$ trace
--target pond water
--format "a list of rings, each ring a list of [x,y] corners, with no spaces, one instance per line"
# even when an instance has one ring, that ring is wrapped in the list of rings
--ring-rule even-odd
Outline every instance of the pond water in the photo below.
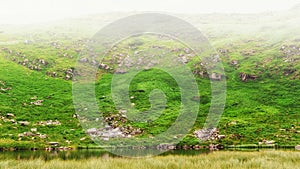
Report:
[[[4,151],[0,152],[0,160],[4,160],[13,159],[17,160],[26,159],[32,160],[35,159],[42,159],[46,161],[54,159],[71,160],[75,160],[93,158],[118,158],[119,156],[113,154],[103,150],[99,149],[81,149],[83,150],[78,150],[58,151],[60,150],[50,151],[41,150],[31,151],[27,150],[21,151]],[[171,150],[166,152],[162,152],[159,156],[172,155],[182,155],[195,156],[207,154],[213,152],[207,149],[201,149],[199,150]],[[263,151],[265,150],[253,149],[229,149],[225,150],[220,150],[223,151]],[[291,149],[283,149],[286,150],[291,151]],[[277,150],[272,150],[275,151]]]

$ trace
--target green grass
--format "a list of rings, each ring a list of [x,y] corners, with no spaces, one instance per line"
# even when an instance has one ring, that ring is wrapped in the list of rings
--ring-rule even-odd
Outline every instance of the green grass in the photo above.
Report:
[[[294,62],[285,61],[286,55],[279,49],[284,45],[300,45],[296,38],[285,33],[296,29],[281,28],[274,39],[269,39],[269,30],[262,29],[269,24],[255,25],[256,21],[252,19],[246,24],[237,18],[225,19],[216,24],[203,22],[199,27],[209,28],[207,34],[215,48],[228,49],[228,54],[220,54],[224,68],[227,82],[226,101],[225,109],[218,126],[220,133],[225,135],[225,139],[201,143],[192,134],[194,130],[202,128],[210,108],[211,94],[210,82],[208,78],[195,75],[199,90],[200,100],[199,110],[195,124],[179,145],[190,145],[216,143],[228,145],[256,144],[260,141],[267,140],[274,140],[277,145],[300,145],[300,108],[299,104],[300,80],[300,67],[299,54],[293,54]],[[48,32],[48,28],[35,29],[22,32],[7,28],[1,33],[0,44],[1,48],[7,48],[13,52],[1,50],[0,55],[0,81],[5,83],[0,83],[1,88],[11,87],[11,90],[0,91],[0,116],[5,116],[8,112],[17,116],[10,119],[0,119],[0,147],[8,148],[10,143],[13,147],[45,147],[49,141],[58,141],[63,146],[86,146],[94,143],[87,137],[78,120],[73,118],[74,110],[72,96],[72,82],[65,80],[65,70],[76,67],[75,62],[91,32],[79,33],[64,24],[57,31],[52,30]],[[166,130],[172,125],[178,114],[181,104],[180,88],[174,79],[165,72],[155,69],[139,72],[130,84],[128,97],[135,96],[130,101],[135,103],[135,107],[138,111],[143,112],[144,121],[127,121],[119,126],[131,126],[135,128],[141,128],[144,132],[137,137],[152,137]],[[182,49],[173,53],[176,57],[187,47],[169,38],[158,39],[154,36],[149,35],[139,37],[130,38],[119,43],[116,51],[111,51],[104,59],[104,63],[111,64],[112,69],[117,67],[117,60],[109,60],[113,54],[120,53],[131,55],[137,50],[146,51],[152,46],[161,46],[162,50],[156,51],[158,55],[161,51],[177,48]],[[100,111],[107,117],[117,112],[111,92],[111,80],[113,76],[111,71],[98,70],[97,74],[96,87],[96,97]],[[154,89],[160,89],[166,96],[165,110],[159,113],[148,112],[150,105],[149,96]],[[27,58],[31,64],[35,64],[37,60],[42,59],[48,62],[48,65],[42,65],[39,71],[30,70],[27,65],[23,66],[17,62],[22,62]],[[46,138],[42,139],[37,136],[30,136],[19,138],[19,134],[29,132],[31,128],[37,128],[37,132],[41,134],[47,134]],[[187,65],[193,70],[204,70],[198,59],[193,59]],[[60,121],[62,125],[38,126],[37,121],[56,120]],[[242,72],[251,75],[256,75],[258,79],[242,82],[238,75]],[[29,32],[35,41],[31,44],[24,45],[23,41]],[[44,100],[42,106],[35,106],[30,103],[35,96],[39,100]],[[31,122],[27,127],[12,123],[10,120]],[[135,111],[129,112],[130,117],[139,119],[142,115]],[[47,76],[47,72],[55,72],[59,75],[55,78]],[[164,100],[160,100],[157,110],[164,106]],[[289,75],[284,75],[285,70],[296,70]],[[237,60],[239,65],[231,65],[232,60]],[[252,50],[256,51],[248,56],[244,54]],[[222,31],[218,31],[219,25],[225,26]],[[73,21],[75,25],[83,21]],[[168,62],[167,57],[160,60]],[[59,46],[52,46],[54,41]],[[115,102],[123,102],[122,98]],[[15,43],[4,44],[11,41]],[[276,22],[271,18],[271,23]],[[211,15],[207,19],[215,17]],[[126,74],[120,76],[126,78]],[[121,84],[119,89],[125,86]],[[66,141],[72,141],[69,145]],[[249,30],[240,28],[249,28]]]

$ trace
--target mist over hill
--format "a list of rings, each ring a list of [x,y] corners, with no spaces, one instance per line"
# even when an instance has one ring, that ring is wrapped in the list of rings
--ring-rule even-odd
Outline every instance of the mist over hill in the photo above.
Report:
[[[116,108],[111,93],[111,81],[115,72],[126,75],[125,70],[117,72],[119,62],[128,59],[133,63],[137,63],[136,58],[127,57],[136,54],[152,55],[144,51],[151,49],[158,49],[169,52],[191,68],[199,87],[200,103],[199,111],[194,126],[178,145],[236,145],[248,144],[260,146],[294,146],[300,144],[300,109],[299,105],[300,75],[300,4],[287,11],[252,14],[171,14],[194,25],[206,36],[209,42],[216,52],[224,68],[224,74],[215,73],[213,77],[201,66],[202,62],[196,59],[196,55],[184,45],[173,39],[154,36],[144,36],[132,37],[115,45],[101,63],[81,55],[86,45],[93,36],[106,25],[124,17],[133,15],[138,13],[110,13],[73,18],[55,22],[30,25],[0,25],[0,132],[0,148],[10,148],[46,147],[56,142],[61,146],[72,147],[94,145],[91,139],[96,137],[113,142],[114,138],[151,138],[167,130],[177,117],[180,106],[180,90],[174,79],[167,74],[156,69],[152,69],[151,65],[136,77],[129,88],[130,100],[138,111],[139,109],[149,121],[145,122],[128,120],[128,114],[135,117],[135,112],[124,112]],[[73,106],[72,89],[72,81],[77,72],[75,68],[77,61],[92,64],[99,65],[95,84],[96,98],[104,120],[109,125],[104,128],[92,128],[87,131],[83,130]],[[226,80],[227,84],[225,108],[221,119],[217,128],[206,130],[202,129],[211,104],[211,80]],[[157,88],[164,91],[168,102],[166,107],[161,116],[146,111],[152,106],[148,98],[152,90]],[[140,62],[145,63],[151,62],[144,57]],[[190,98],[197,102],[199,98]],[[96,122],[98,117],[93,117]]]

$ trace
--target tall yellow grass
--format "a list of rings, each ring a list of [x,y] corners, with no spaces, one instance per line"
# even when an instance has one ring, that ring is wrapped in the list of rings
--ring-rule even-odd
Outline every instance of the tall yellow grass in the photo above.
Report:
[[[31,160],[10,160],[0,161],[0,168],[3,169],[71,169],[180,169],[244,169],[300,169],[300,152],[282,151],[274,151],[252,152],[220,151],[222,152],[215,152],[203,155],[195,156],[174,155],[164,156],[160,156],[149,158],[131,159],[133,158],[112,158],[108,157],[104,158],[94,158],[77,160],[62,160],[58,159],[47,161],[41,159]]]

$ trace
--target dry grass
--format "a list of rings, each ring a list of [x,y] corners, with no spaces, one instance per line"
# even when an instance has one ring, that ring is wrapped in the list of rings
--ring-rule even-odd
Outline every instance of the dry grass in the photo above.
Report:
[[[276,151],[265,151],[261,152],[216,152],[205,155],[193,156],[162,156],[150,158],[133,159],[125,158],[93,158],[85,160],[66,160],[66,161],[55,159],[57,160],[45,161],[40,159],[34,160],[19,160],[21,161],[14,160],[0,161],[0,169],[31,169],[35,168],[52,169],[92,169],[96,168],[103,169],[155,169],[159,168],[166,169],[173,169],[182,168],[191,169],[195,168],[208,169],[240,169],[244,168],[251,169],[255,169],[259,168],[264,169],[300,169],[300,152]]]

